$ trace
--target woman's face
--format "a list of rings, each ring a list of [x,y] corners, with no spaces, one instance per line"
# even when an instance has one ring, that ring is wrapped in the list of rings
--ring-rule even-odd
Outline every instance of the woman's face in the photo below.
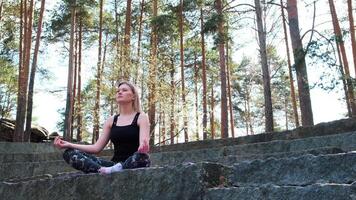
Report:
[[[129,86],[125,84],[121,84],[117,89],[116,94],[116,99],[118,103],[122,103],[133,102],[134,100],[134,96],[133,92]]]

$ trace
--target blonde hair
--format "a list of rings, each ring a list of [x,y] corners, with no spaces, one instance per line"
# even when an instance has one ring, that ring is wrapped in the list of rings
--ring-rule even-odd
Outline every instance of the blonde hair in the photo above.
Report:
[[[116,84],[117,89],[118,88],[122,85],[126,85],[130,88],[134,95],[134,100],[132,104],[133,108],[135,112],[141,112],[141,108],[139,94],[137,89],[136,86],[135,86],[131,83],[127,81],[120,81],[119,83],[119,80]],[[120,112],[120,105],[119,107],[119,114]]]

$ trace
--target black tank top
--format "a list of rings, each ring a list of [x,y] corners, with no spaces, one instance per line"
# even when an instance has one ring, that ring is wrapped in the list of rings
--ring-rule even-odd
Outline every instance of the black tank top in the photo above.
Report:
[[[110,133],[110,139],[111,141],[114,145],[114,155],[112,159],[113,162],[123,162],[134,153],[136,152],[139,146],[139,126],[137,125],[137,121],[140,113],[137,113],[134,118],[131,124],[130,125],[122,126],[117,126],[117,119],[119,115],[115,115],[114,118]]]

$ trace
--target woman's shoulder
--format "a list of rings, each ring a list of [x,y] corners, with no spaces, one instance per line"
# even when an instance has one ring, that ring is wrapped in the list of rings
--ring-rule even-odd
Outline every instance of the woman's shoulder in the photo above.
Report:
[[[139,111],[139,115],[138,119],[139,123],[141,121],[148,121],[148,116],[145,112],[141,111],[140,113]]]
[[[115,119],[115,117],[116,119],[118,115],[116,114],[114,115],[113,115],[107,118],[105,122],[105,124],[112,125]]]

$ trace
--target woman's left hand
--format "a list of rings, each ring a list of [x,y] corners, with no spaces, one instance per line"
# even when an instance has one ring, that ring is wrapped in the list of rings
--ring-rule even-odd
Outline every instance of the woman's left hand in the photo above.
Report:
[[[149,151],[149,146],[147,141],[146,140],[141,144],[140,145],[138,149],[138,152],[141,153],[146,153],[146,155]]]

